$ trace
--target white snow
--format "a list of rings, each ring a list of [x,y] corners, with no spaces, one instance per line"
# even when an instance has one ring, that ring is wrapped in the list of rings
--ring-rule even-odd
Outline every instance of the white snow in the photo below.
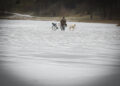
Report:
[[[32,16],[27,14],[15,13],[5,11],[4,13],[9,14],[10,14],[12,15],[8,17],[11,18],[22,18],[20,17],[25,18],[30,18],[34,16]]]
[[[5,69],[17,77],[26,80],[29,84],[30,82],[36,86],[41,84],[44,86],[82,86],[86,86],[95,80],[96,80],[104,76],[107,76],[111,74],[116,73],[113,69],[119,66],[120,60],[120,53],[119,55],[120,49],[120,27],[118,27],[114,24],[89,23],[68,22],[68,26],[72,24],[76,24],[76,27],[74,31],[70,31],[67,26],[66,31],[61,31],[60,29],[56,31],[52,31],[51,26],[53,25],[50,23],[54,22],[59,23],[55,21],[42,21],[22,20],[0,20],[0,46],[3,50],[0,50],[0,60],[5,61],[16,62],[12,64],[3,64]]]

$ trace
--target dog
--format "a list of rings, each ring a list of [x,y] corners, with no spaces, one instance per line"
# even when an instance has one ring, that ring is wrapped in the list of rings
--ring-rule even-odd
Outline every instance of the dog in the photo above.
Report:
[[[52,23],[52,30],[54,30],[54,31],[58,29],[58,27],[56,23]]]
[[[74,24],[70,26],[69,29],[70,30],[74,30],[76,26],[76,24]]]

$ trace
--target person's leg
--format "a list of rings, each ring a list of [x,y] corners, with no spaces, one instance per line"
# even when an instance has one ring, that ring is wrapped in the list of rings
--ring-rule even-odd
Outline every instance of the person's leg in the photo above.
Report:
[[[63,30],[63,26],[61,24],[61,32]]]
[[[65,30],[65,25],[63,25],[63,30]]]
[[[63,32],[65,29],[65,27],[63,25],[62,28]]]

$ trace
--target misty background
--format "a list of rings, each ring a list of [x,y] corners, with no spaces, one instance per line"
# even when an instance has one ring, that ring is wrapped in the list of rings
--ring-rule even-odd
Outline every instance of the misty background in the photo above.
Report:
[[[89,16],[91,20],[92,19],[95,18],[104,19],[120,19],[120,1],[118,0],[0,0],[0,15],[5,15],[5,12],[14,12],[28,14],[36,16],[45,16],[49,17],[64,16],[68,16],[81,17],[85,17]]]

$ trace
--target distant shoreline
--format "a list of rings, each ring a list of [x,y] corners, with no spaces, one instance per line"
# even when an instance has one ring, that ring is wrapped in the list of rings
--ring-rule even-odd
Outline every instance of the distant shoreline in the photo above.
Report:
[[[107,20],[99,19],[95,19],[91,20],[87,18],[88,19],[85,19],[81,17],[66,17],[67,21],[72,22],[81,22],[94,23],[104,23],[115,24],[119,24],[116,26],[120,26],[120,20]],[[31,17],[33,16],[29,17],[26,17],[22,16],[18,17],[4,16],[6,17],[0,16],[0,19],[4,19],[13,20],[36,20],[49,21],[60,21],[61,17],[33,17],[35,16]]]

